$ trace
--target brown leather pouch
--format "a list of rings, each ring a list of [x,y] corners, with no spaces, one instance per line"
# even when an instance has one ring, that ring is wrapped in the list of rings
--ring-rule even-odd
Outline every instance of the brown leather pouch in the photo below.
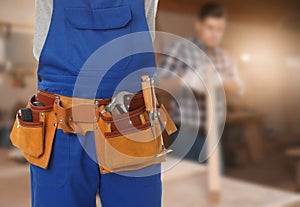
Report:
[[[106,112],[100,115],[99,119],[94,131],[95,135],[95,140],[99,164],[101,173],[103,174],[111,172],[116,172],[128,170],[136,170],[157,163],[165,161],[166,156],[164,153],[163,141],[159,122],[157,120],[151,127],[148,114],[144,106],[128,113],[111,117],[110,113]],[[100,111],[104,108],[100,106]]]
[[[13,145],[23,151],[23,154],[26,160],[31,163],[42,168],[47,168],[50,158],[52,150],[52,146],[57,126],[56,122],[56,118],[53,109],[53,104],[47,105],[41,107],[35,106],[32,103],[37,100],[35,96],[30,99],[27,108],[31,108],[32,113],[33,117],[33,122],[24,122],[18,114],[17,116],[12,130],[10,136]]]

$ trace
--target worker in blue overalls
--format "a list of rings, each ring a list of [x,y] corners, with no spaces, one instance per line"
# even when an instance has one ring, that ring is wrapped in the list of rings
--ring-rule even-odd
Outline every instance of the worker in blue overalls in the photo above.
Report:
[[[38,75],[38,88],[51,93],[72,97],[75,81],[84,64],[97,49],[114,39],[130,33],[149,31],[145,11],[145,0],[37,0],[37,20],[35,42],[36,47],[42,45],[39,49],[35,47],[35,55],[39,56]],[[102,207],[161,207],[161,180],[160,173],[144,177],[130,177],[114,173],[100,174],[98,164],[91,159],[83,148],[75,134],[66,134],[58,129],[55,135],[50,163],[46,170],[31,164],[31,194],[33,207],[96,207],[96,195],[99,191]],[[155,76],[155,59],[152,53],[144,53],[122,59],[108,71],[119,76],[110,79],[110,75],[105,76],[97,91],[96,98],[111,98],[115,88],[120,81],[130,73],[143,68],[153,68],[147,71],[148,76]],[[150,12],[154,17],[157,0],[147,1]],[[40,23],[43,21],[49,21],[50,25]],[[89,98],[87,94],[82,94],[82,98]],[[151,41],[150,32],[147,40]],[[44,44],[40,44],[44,40]]]

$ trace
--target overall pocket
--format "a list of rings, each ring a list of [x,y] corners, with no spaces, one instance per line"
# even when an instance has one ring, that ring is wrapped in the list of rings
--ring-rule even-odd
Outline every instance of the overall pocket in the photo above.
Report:
[[[56,122],[56,118],[54,112],[51,108],[51,106],[35,106],[32,104],[35,100],[35,97],[30,99],[28,106],[31,109],[33,120],[32,122],[23,121],[18,113],[12,130],[10,136],[11,141],[14,146],[22,150],[25,158],[28,162],[39,167],[47,169],[48,164],[51,156],[52,146],[57,126]]]
[[[65,23],[67,28],[68,44],[68,61],[79,71],[83,65],[92,54],[106,43],[117,38],[131,33],[131,24],[132,16],[130,7],[126,5],[122,6],[105,8],[91,8],[87,7],[71,8],[65,8]],[[131,52],[131,38],[127,38],[115,47],[112,46],[108,49],[114,50],[126,58]],[[130,56],[117,63],[114,67],[119,69],[127,66],[130,60]],[[99,67],[101,62],[103,62],[108,58],[100,60],[98,63],[94,63],[98,70],[102,70]],[[107,51],[106,53],[110,58],[111,53]],[[103,70],[107,68],[102,68]]]

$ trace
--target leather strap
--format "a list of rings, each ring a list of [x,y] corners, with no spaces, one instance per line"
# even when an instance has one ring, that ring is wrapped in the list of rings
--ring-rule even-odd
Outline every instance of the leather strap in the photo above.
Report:
[[[46,107],[48,106],[52,106],[52,108],[56,98],[57,99],[63,100],[66,102],[70,102],[71,104],[74,100],[80,102],[80,101],[85,102],[89,99],[78,98],[74,98],[70,97],[62,96],[55,94],[42,90],[39,89],[37,92],[36,97],[36,101],[42,102]],[[93,101],[98,102],[99,106],[102,105],[106,105],[110,103],[111,99],[110,98],[108,99],[100,99],[90,100]]]
[[[101,113],[100,107],[102,108],[111,102],[111,99],[90,99],[76,98],[68,97],[50,93],[42,90],[38,90],[36,96],[30,100],[30,106],[33,110],[40,111],[50,111],[54,110],[56,118],[56,124],[58,125],[58,129],[62,129],[66,133],[74,133],[78,134],[85,135],[87,131],[93,131],[93,126],[95,122],[97,122]],[[130,106],[129,109],[130,110],[129,115],[123,116],[122,115],[115,117],[116,119],[109,118],[105,121],[111,122],[111,126],[114,131],[118,131],[118,128],[124,129],[123,128],[127,127],[128,123],[132,123],[132,126],[141,125],[141,120],[139,115],[141,115],[144,109],[144,103],[143,94],[140,92],[129,98],[124,96],[124,103]],[[31,103],[34,101],[39,101],[45,105],[42,107],[35,106]],[[105,119],[108,117],[101,116]],[[114,123],[115,120],[119,123]]]
[[[36,96],[31,98],[29,103],[30,107],[33,111],[33,117],[36,118],[39,116],[39,112],[55,111],[56,122],[58,129],[62,129],[65,133],[73,133],[85,135],[87,131],[93,131],[94,124],[97,122],[100,116],[105,122],[110,124],[111,131],[117,134],[128,129],[138,128],[147,125],[149,121],[144,115],[145,109],[146,111],[144,97],[142,92],[137,93],[133,96],[129,97],[124,97],[124,104],[129,105],[129,113],[118,115],[112,117],[106,114],[102,114],[101,112],[105,106],[111,102],[111,99],[97,99],[93,100],[91,99],[75,98],[57,95],[42,90],[38,90]],[[172,120],[163,105],[161,105],[159,116],[161,122],[163,122],[166,130],[169,135],[173,133],[177,130]],[[44,107],[33,106],[32,101],[38,101],[43,103]]]

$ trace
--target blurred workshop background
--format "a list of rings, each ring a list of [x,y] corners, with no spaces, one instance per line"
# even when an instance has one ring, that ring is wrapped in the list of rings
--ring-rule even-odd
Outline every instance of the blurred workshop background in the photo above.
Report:
[[[238,63],[238,71],[246,89],[244,95],[238,98],[227,97],[227,113],[226,124],[221,142],[224,161],[224,172],[222,176],[221,195],[221,200],[213,205],[220,206],[232,206],[251,207],[268,206],[273,207],[280,206],[289,207],[300,206],[300,64],[300,4],[299,0],[220,0],[216,2],[223,5],[228,11],[229,22],[225,37],[221,46],[229,51]],[[29,206],[29,188],[28,165],[18,158],[12,148],[9,139],[9,134],[17,109],[26,105],[26,102],[36,89],[36,72],[37,64],[32,52],[35,16],[35,2],[19,0],[0,0],[0,150],[0,207],[6,207]],[[164,206],[168,207],[203,206],[211,206],[208,196],[204,188],[207,176],[205,172],[205,167],[197,163],[187,162],[177,168],[164,175]],[[200,6],[207,1],[201,0],[160,0],[157,16],[156,26],[157,30],[171,33],[185,37],[190,37],[194,35],[194,23]],[[183,167],[195,169],[194,173],[187,175],[182,172]],[[160,46],[169,47],[162,42]]]

